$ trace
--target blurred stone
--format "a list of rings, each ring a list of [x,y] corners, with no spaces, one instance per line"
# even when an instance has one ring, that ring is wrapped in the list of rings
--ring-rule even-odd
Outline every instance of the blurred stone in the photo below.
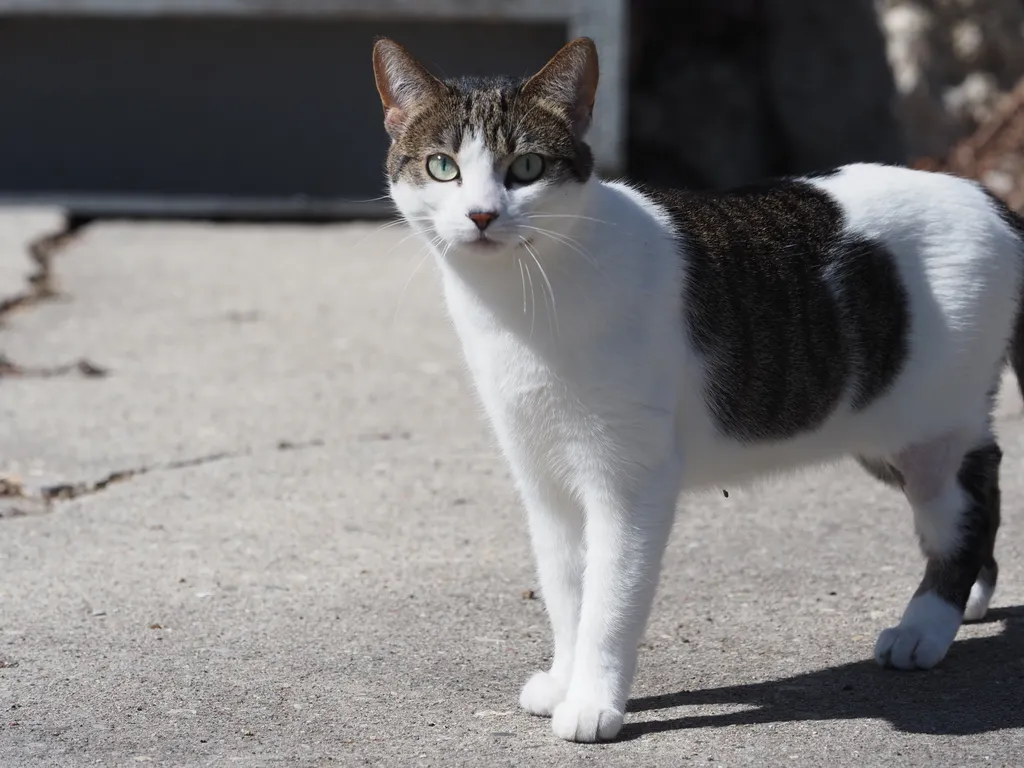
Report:
[[[954,143],[964,138],[992,116],[997,102],[1024,74],[1024,4],[1019,0],[875,0],[887,43],[887,55],[893,70],[899,98],[898,114],[904,128],[911,157],[944,157]]]
[[[970,135],[955,145],[948,155],[937,159],[923,159],[917,163],[918,167],[949,172],[980,181],[1016,211],[1024,216],[1024,77],[1010,93],[1000,97],[990,117]]]
[[[870,0],[691,0],[682,14],[675,0],[633,0],[631,26],[629,171],[633,177],[653,183],[718,189],[781,174],[808,172],[858,160],[900,163],[906,160],[901,130],[895,115],[895,89],[883,38]]]

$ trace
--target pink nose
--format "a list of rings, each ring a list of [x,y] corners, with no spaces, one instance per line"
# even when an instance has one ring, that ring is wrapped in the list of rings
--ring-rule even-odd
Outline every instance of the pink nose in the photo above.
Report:
[[[497,212],[487,212],[476,211],[468,213],[468,216],[474,223],[480,231],[484,231],[489,226],[492,221],[498,217]]]

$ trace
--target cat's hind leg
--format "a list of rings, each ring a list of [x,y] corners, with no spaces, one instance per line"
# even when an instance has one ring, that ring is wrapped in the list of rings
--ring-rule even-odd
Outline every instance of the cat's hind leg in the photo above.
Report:
[[[875,658],[880,665],[901,669],[929,669],[943,660],[964,618],[978,618],[983,615],[995,586],[997,570],[993,552],[1000,515],[998,475],[1002,452],[991,436],[973,445],[957,434],[905,449],[891,463],[913,509],[915,526],[927,563],[923,579],[897,626],[882,631],[875,646]]]
[[[982,566],[980,573],[971,590],[964,615],[964,621],[977,621],[983,619],[987,612],[988,607],[995,590],[998,574],[998,565],[993,556],[989,555],[987,564]]]

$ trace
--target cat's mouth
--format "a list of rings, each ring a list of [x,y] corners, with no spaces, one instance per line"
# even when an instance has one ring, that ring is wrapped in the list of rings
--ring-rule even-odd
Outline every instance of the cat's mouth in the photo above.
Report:
[[[480,232],[480,235],[470,241],[468,244],[471,248],[482,250],[489,250],[501,247],[508,244]]]
[[[511,247],[518,248],[529,247],[533,242],[532,238],[519,237],[516,242],[513,243],[506,240],[499,240],[481,233],[482,234],[465,243],[464,247],[482,252]]]

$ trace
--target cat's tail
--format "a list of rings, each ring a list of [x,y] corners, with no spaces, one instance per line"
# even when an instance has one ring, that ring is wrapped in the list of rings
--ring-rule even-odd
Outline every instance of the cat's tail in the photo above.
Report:
[[[1008,355],[1010,364],[1017,380],[1018,386],[1022,399],[1024,399],[1024,300],[1018,311],[1017,317]]]
[[[1024,278],[1022,278],[1017,314],[1008,350],[1008,359],[1011,367],[1017,379],[1019,391],[1024,399]],[[1022,273],[1024,273],[1024,218],[1003,204],[1000,208],[1000,213],[1017,235],[1019,244],[1018,250],[1022,265]]]

